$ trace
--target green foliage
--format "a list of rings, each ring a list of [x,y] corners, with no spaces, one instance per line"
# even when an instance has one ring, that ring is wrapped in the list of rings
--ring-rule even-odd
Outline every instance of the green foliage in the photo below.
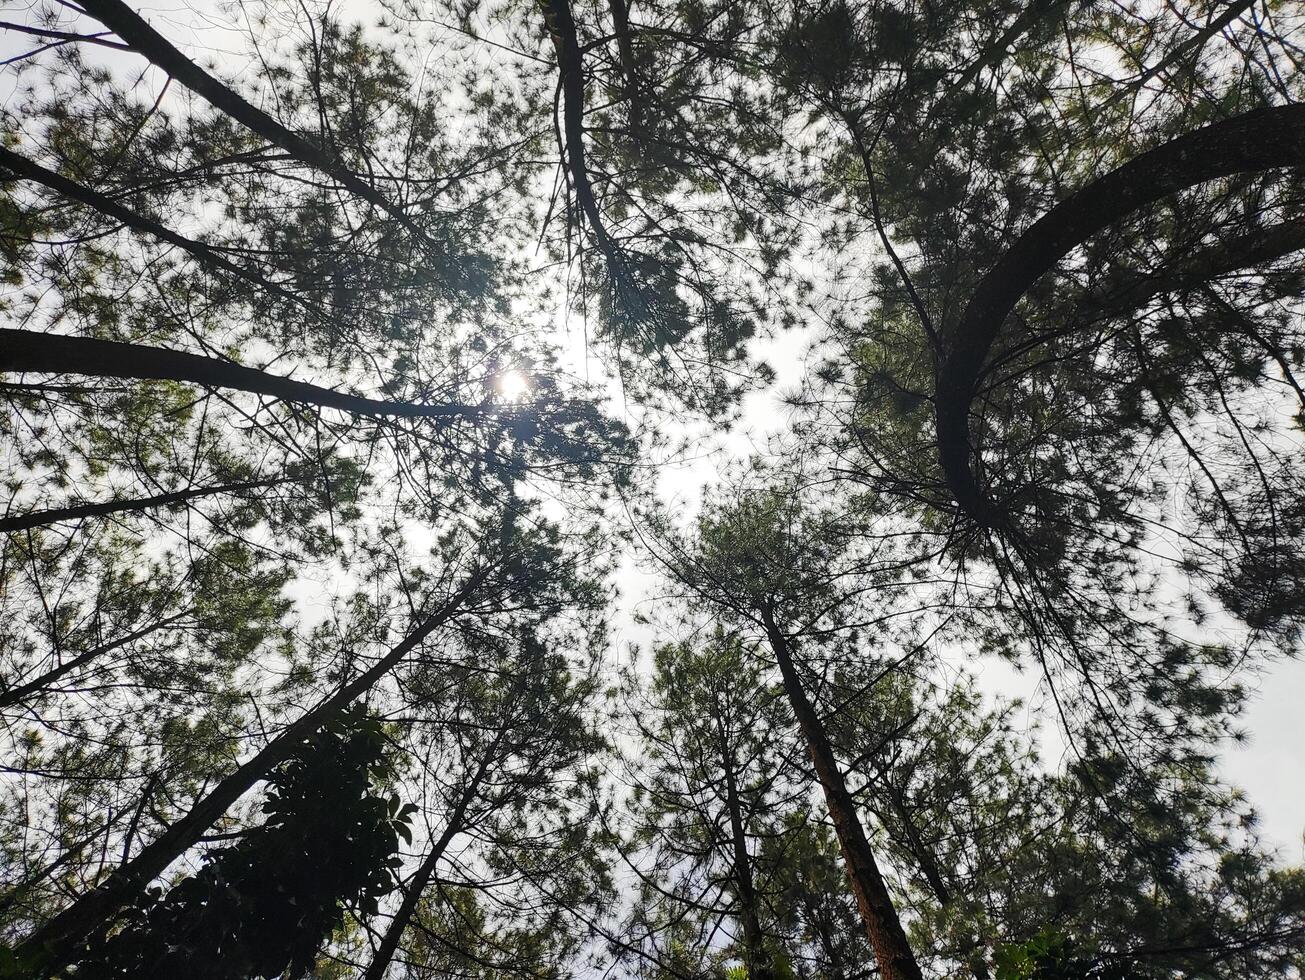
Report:
[[[372,11],[262,0],[218,11],[234,32],[146,15],[208,70],[323,154],[288,149],[156,65],[136,40],[65,4],[37,2],[4,35],[32,43],[6,63],[2,143],[102,199],[0,173],[0,314],[6,327],[192,351],[335,389],[439,407],[430,419],[355,414],[172,379],[7,371],[0,386],[6,515],[249,482],[245,490],[8,533],[0,544],[0,880],[0,931],[9,942],[75,905],[189,812],[256,745],[358,676],[453,595],[458,608],[365,692],[383,727],[355,716],[305,742],[271,780],[261,826],[245,829],[237,806],[173,855],[198,869],[95,935],[72,976],[351,975],[392,923],[406,973],[486,979],[600,974],[862,980],[873,959],[762,640],[782,630],[926,969],[978,978],[996,955],[1001,980],[1113,980],[1154,975],[1242,980],[1300,974],[1305,880],[1256,840],[1253,810],[1216,776],[1219,745],[1235,732],[1247,665],[1300,649],[1305,601],[1301,173],[1289,168],[1208,181],[1099,233],[1029,288],[986,359],[966,417],[976,475],[1003,520],[988,528],[960,513],[938,463],[936,376],[979,279],[1059,200],[1151,146],[1256,107],[1302,102],[1301,7],[1286,0],[932,1],[576,0],[577,78],[564,79],[538,4],[519,0],[388,0]],[[719,481],[689,528],[672,512],[652,521],[685,631],[622,676],[611,736],[597,718],[615,567],[661,449],[723,448],[746,394],[772,385],[776,333],[801,326],[815,365],[785,396],[790,430],[744,482]],[[1053,770],[1016,723],[1022,705],[989,699],[959,663],[987,655],[1034,669],[1071,752]],[[399,843],[433,869],[409,922],[390,922]],[[591,386],[574,379],[580,339],[604,359]],[[508,367],[531,379],[520,402],[499,386]]]
[[[386,759],[386,743],[380,723],[353,710],[296,748],[292,757],[272,774],[262,807],[265,822],[241,835],[238,843],[205,852],[200,870],[166,890],[151,887],[107,936],[90,944],[67,975],[83,980],[153,976],[187,976],[217,980],[301,975],[312,966],[320,946],[344,923],[344,904],[375,915],[378,900],[394,887],[400,841],[411,841],[410,821],[416,808],[382,792],[393,773]]]
[[[995,958],[995,980],[1151,980],[1152,975],[1128,965],[1115,964],[1080,955],[1075,941],[1059,933],[1045,930],[1023,943],[1004,946],[997,951]]]

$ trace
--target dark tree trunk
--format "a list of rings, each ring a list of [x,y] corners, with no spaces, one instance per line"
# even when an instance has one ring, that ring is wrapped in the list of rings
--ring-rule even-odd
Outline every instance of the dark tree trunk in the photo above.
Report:
[[[1129,271],[1110,278],[1088,294],[1080,306],[1080,311],[1089,316],[1116,315],[1133,311],[1161,294],[1198,288],[1215,278],[1276,260],[1305,248],[1305,219],[1266,226],[1192,252],[1185,250],[1175,260],[1150,271]]]
[[[44,690],[54,683],[103,655],[180,621],[191,615],[193,610],[188,609],[107,643],[102,644],[73,657],[24,684],[0,692],[0,709],[12,706]]]
[[[792,659],[789,640],[779,628],[770,609],[761,612],[768,639],[780,670],[785,691],[807,745],[840,845],[857,905],[884,980],[922,980],[922,975],[880,871],[822,723],[803,688]]]
[[[628,123],[636,146],[641,145],[644,125],[643,104],[639,86],[640,82],[630,31],[628,0],[608,0],[608,6],[611,14],[618,47],[618,53],[625,85],[625,95],[628,102]]]
[[[468,792],[463,793],[441,836],[432,846],[431,850],[406,887],[400,906],[361,980],[382,980],[398,948],[401,938],[434,874],[437,865],[452,839],[462,828],[465,809],[479,782],[479,775]]]
[[[82,203],[130,228],[150,235],[164,242],[178,247],[210,267],[222,270],[319,315],[319,311],[283,287],[266,279],[258,272],[236,263],[207,243],[186,237],[120,204],[116,200],[61,175],[13,151],[0,146],[0,166],[23,178],[40,184],[71,200]]]
[[[578,206],[585,218],[600,250],[609,263],[617,262],[616,250],[605,228],[588,175],[585,154],[583,119],[584,109],[584,82],[582,57],[578,42],[577,31],[569,0],[545,0],[541,3],[547,27],[556,51],[562,92],[563,132],[568,170]]]
[[[0,533],[9,533],[63,522],[127,512],[138,512],[182,503],[214,495],[237,493],[249,489],[270,487],[292,481],[285,479],[247,481],[159,494],[150,497],[116,500],[99,503],[85,503],[73,506],[32,512],[15,516],[0,517]]]
[[[834,943],[827,918],[812,899],[809,892],[804,888],[802,899],[804,909],[826,955],[830,972],[830,980],[846,980],[848,974],[844,966],[843,956]]]
[[[943,879],[933,855],[922,839],[901,793],[889,786],[885,786],[884,791],[903,826],[910,849],[926,880],[939,903],[945,906],[952,900],[950,890]]]
[[[744,936],[745,964],[749,980],[772,980],[773,973],[766,949],[758,911],[759,907],[747,844],[747,839],[738,793],[734,759],[724,734],[723,726],[717,718],[721,742],[722,762],[726,791],[726,802],[730,822],[734,877],[738,895]]]
[[[0,371],[80,374],[99,377],[169,380],[243,391],[283,400],[337,409],[365,417],[438,418],[450,419],[482,416],[486,411],[472,406],[388,401],[364,397],[282,377],[220,359],[156,347],[57,334],[39,333],[0,328]]]
[[[1005,320],[1023,294],[1058,261],[1096,233],[1145,206],[1191,186],[1224,176],[1305,165],[1305,103],[1254,111],[1199,129],[1158,146],[1089,184],[1060,203],[1030,227],[978,283],[956,329],[946,337],[936,371],[936,421],[939,458],[947,484],[958,505],[975,521],[990,527],[1003,526],[1007,517],[983,490],[973,468],[974,455],[969,436],[969,413],[989,354]]]
[[[21,961],[34,963],[34,977],[49,977],[74,960],[78,946],[89,936],[108,927],[114,915],[175,860],[193,846],[200,836],[255,784],[293,753],[297,746],[372,687],[422,641],[458,614],[468,597],[480,587],[488,571],[483,568],[471,574],[463,585],[455,592],[414,631],[373,666],[284,729],[273,741],[230,775],[163,834],[109,876],[102,884],[85,894],[23,941],[15,951]]]
[[[133,49],[213,105],[270,142],[281,147],[299,160],[329,176],[352,193],[387,213],[423,242],[442,250],[442,244],[429,239],[404,211],[351,171],[334,155],[307,138],[290,130],[194,63],[121,0],[84,0],[81,6],[88,13],[111,29]]]

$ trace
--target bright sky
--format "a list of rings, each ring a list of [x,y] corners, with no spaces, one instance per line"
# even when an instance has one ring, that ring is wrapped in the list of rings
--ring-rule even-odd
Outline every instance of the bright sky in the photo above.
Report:
[[[1244,788],[1262,816],[1262,834],[1288,861],[1305,861],[1305,662],[1283,662],[1270,667],[1259,680],[1244,720],[1249,739],[1246,745],[1225,750],[1222,770],[1231,782]],[[719,439],[713,453],[669,466],[660,474],[660,494],[682,514],[693,513],[704,489],[720,469],[765,446],[767,437],[783,430],[787,422],[779,394],[796,386],[801,379],[810,332],[799,331],[758,345],[758,350],[778,373],[774,388],[748,396],[740,427]],[[201,37],[205,52],[211,54],[217,43],[212,22],[176,0],[141,8],[165,34],[184,48],[192,48]],[[613,641],[622,651],[630,642],[645,646],[653,636],[649,627],[635,625],[630,614],[654,589],[656,580],[625,563],[622,605],[617,612]],[[997,662],[972,664],[986,690],[1008,696],[1031,694],[1029,680]],[[34,47],[30,39],[0,30],[0,60]],[[502,394],[509,398],[528,397],[529,378],[514,372],[501,379]],[[0,81],[0,98],[8,99],[13,91],[13,74]],[[348,6],[361,13],[367,6],[353,2]],[[1046,755],[1054,759],[1053,745],[1048,743]]]

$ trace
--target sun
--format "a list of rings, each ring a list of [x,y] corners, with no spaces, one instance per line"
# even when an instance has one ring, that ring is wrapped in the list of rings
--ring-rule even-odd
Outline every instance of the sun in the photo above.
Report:
[[[510,402],[521,401],[529,394],[531,387],[529,378],[522,372],[514,369],[506,370],[498,379],[497,384],[498,390],[503,399]]]

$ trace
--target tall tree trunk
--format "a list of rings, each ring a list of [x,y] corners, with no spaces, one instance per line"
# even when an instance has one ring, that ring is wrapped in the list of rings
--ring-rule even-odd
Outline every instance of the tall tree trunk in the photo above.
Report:
[[[460,795],[443,832],[405,889],[403,900],[361,980],[381,980],[397,950],[403,934],[412,918],[420,899],[431,880],[438,864],[449,843],[463,828],[466,811],[489,770],[490,762],[506,732],[500,731],[486,751],[473,777]]]
[[[0,709],[6,708],[42,691],[57,681],[101,656],[184,619],[193,613],[193,609],[188,609],[114,640],[97,646],[77,655],[26,683],[0,692]]]
[[[578,41],[576,26],[569,0],[541,0],[547,28],[553,41],[557,56],[562,95],[563,121],[562,129],[568,168],[577,203],[588,224],[598,246],[609,264],[618,264],[619,256],[607,232],[588,176],[585,153],[583,120],[584,106],[584,82],[582,57]]]
[[[245,490],[275,486],[292,481],[283,479],[246,481],[160,494],[148,497],[116,500],[99,503],[85,503],[73,506],[31,512],[21,515],[0,517],[0,534],[40,527],[62,522],[126,512],[139,512],[220,494],[238,493]]]
[[[413,916],[421,897],[424,893],[447,846],[459,830],[461,817],[460,813],[454,816],[406,887],[401,904],[361,980],[381,980],[398,949],[402,936]]]
[[[88,338],[2,328],[0,332],[0,371],[79,374],[100,377],[169,380],[243,391],[287,401],[337,409],[366,417],[437,418],[473,418],[489,414],[488,410],[472,406],[391,401],[368,398],[282,377],[216,358],[156,347]]]
[[[730,821],[734,876],[738,893],[744,937],[745,963],[749,980],[772,980],[773,973],[766,949],[758,911],[759,907],[747,845],[747,840],[738,793],[734,759],[724,732],[723,724],[718,716],[717,720],[726,792],[726,803]]]
[[[884,980],[922,980],[922,975],[857,814],[854,802],[836,760],[826,732],[802,685],[792,660],[789,640],[778,626],[770,608],[762,609],[763,625],[781,673],[784,689],[808,748],[840,845],[857,905]]]
[[[355,195],[387,213],[421,241],[441,252],[445,250],[443,243],[431,240],[405,211],[345,166],[339,158],[313,141],[287,128],[196,64],[154,29],[122,0],[83,0],[81,7],[112,30],[133,49],[213,105],[270,142],[281,147],[302,162],[329,176]]]
[[[371,668],[314,707],[281,732],[272,742],[229,776],[164,833],[106,879],[29,936],[15,951],[21,963],[30,963],[33,977],[49,977],[75,959],[78,946],[91,934],[107,928],[116,913],[174,861],[194,845],[200,836],[255,784],[294,752],[297,746],[374,685],[422,641],[457,615],[466,601],[481,585],[490,570],[482,566],[469,575],[466,581],[416,629]]]
[[[616,37],[628,108],[628,123],[636,147],[642,146],[644,121],[643,104],[639,86],[640,82],[631,38],[629,20],[629,8],[627,0],[607,0],[613,23],[613,31]]]
[[[1305,165],[1305,103],[1258,110],[1207,126],[1166,142],[1093,181],[1061,202],[1026,230],[978,283],[956,328],[945,339],[935,372],[935,413],[939,459],[948,486],[959,507],[984,526],[1002,527],[1010,516],[983,490],[974,469],[974,455],[969,436],[969,415],[988,357],[1006,318],[1024,293],[1062,258],[1097,233],[1139,209],[1186,188],[1221,177]]]

